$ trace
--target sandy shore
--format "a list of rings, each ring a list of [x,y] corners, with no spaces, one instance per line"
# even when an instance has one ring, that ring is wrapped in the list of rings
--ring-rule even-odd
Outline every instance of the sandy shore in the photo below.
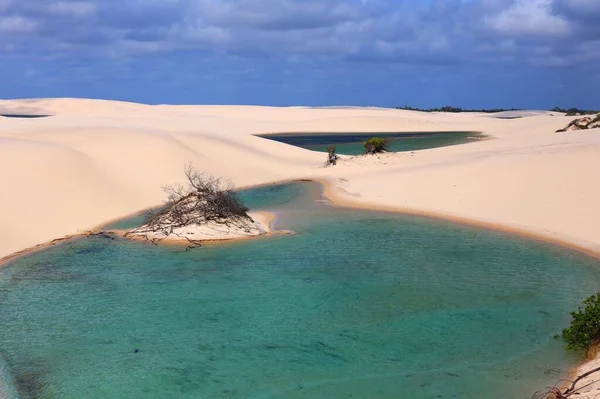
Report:
[[[34,113],[55,115],[49,118],[31,119],[0,118],[0,185],[4,192],[0,214],[0,257],[58,237],[87,230],[104,222],[160,203],[163,199],[162,184],[181,182],[184,163],[193,162],[200,170],[232,180],[239,187],[297,178],[328,179],[334,186],[338,197],[371,206],[425,212],[505,226],[572,243],[596,251],[600,249],[599,213],[595,208],[600,201],[600,191],[594,183],[594,173],[600,165],[600,135],[596,130],[554,134],[556,129],[567,124],[572,118],[547,113],[509,120],[478,114],[444,114],[361,108],[339,109],[283,108],[237,106],[154,106],[106,101],[60,99],[47,100],[0,101],[0,113]],[[324,155],[253,136],[257,133],[291,132],[400,131],[481,131],[493,138],[465,145],[368,158],[356,158],[332,168],[323,169]]]
[[[229,225],[217,223],[209,223],[202,225],[192,225],[181,228],[174,229],[172,233],[167,235],[161,232],[147,232],[142,228],[129,231],[125,230],[114,230],[115,233],[122,237],[140,241],[160,242],[160,243],[176,245],[189,245],[195,242],[199,242],[203,244],[236,241],[260,237],[272,236],[281,233],[274,230],[273,225],[276,215],[271,212],[261,211],[263,212],[248,212],[253,221],[244,226],[236,225]]]
[[[581,387],[579,393],[581,394],[574,396],[580,399],[597,399],[600,395],[600,383],[598,379],[597,373],[583,379],[577,384],[577,388]],[[582,365],[572,372],[571,378],[575,378],[580,375],[584,374],[584,373],[600,367],[600,355],[594,359]]]
[[[530,112],[517,119],[500,119],[492,115],[432,113],[366,108],[284,108],[245,106],[159,106],[85,99],[0,100],[0,113],[54,115],[48,118],[26,119],[0,118],[0,258],[60,237],[82,233],[107,221],[159,204],[163,199],[161,185],[182,182],[184,164],[190,162],[206,173],[229,179],[238,186],[250,186],[291,179],[315,179],[328,182],[327,195],[340,204],[423,214],[504,229],[575,247],[590,253],[600,253],[600,213],[600,187],[597,183],[600,166],[600,130],[554,133],[573,119],[553,112]],[[374,132],[420,131],[478,131],[492,138],[465,145],[372,157],[360,157],[344,160],[334,168],[322,168],[325,155],[257,137],[253,134],[291,132]]]

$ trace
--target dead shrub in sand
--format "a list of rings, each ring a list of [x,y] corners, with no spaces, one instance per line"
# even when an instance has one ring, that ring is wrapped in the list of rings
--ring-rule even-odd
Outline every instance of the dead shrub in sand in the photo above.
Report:
[[[187,181],[187,185],[170,185],[163,187],[167,195],[167,200],[163,206],[158,209],[152,210],[147,213],[144,226],[155,231],[170,231],[174,229],[196,224],[200,225],[209,222],[214,222],[222,224],[235,224],[239,222],[245,223],[252,220],[248,214],[249,209],[245,205],[238,197],[231,183],[224,183],[221,179],[198,172],[191,164],[185,166],[185,174]]]

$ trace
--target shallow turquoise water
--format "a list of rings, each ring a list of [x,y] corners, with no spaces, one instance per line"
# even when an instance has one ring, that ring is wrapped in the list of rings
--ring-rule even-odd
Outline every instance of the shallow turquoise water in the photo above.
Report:
[[[421,132],[379,133],[347,133],[325,134],[274,134],[259,136],[269,139],[316,151],[327,152],[330,146],[335,146],[337,153],[347,155],[359,155],[364,153],[364,142],[373,137],[384,137],[388,139],[388,150],[394,152],[403,152],[412,151],[463,144],[479,140],[485,136],[478,133],[470,132]]]
[[[253,208],[269,207],[278,209],[278,227],[296,230],[296,235],[274,237],[185,251],[176,248],[96,238],[77,240],[15,261],[0,272],[0,352],[23,398],[493,398],[529,398],[537,387],[542,388],[562,376],[578,359],[551,337],[569,322],[569,311],[600,286],[598,261],[567,250],[499,233],[416,217],[336,209],[313,201],[318,195],[313,184],[296,184],[245,192],[244,197]]]

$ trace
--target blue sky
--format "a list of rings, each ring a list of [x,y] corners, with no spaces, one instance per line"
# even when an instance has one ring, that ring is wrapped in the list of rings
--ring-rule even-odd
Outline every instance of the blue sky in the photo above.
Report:
[[[308,105],[442,106],[550,108],[554,106],[600,108],[600,0],[103,0],[0,0],[0,98],[49,97],[94,97],[153,103]]]

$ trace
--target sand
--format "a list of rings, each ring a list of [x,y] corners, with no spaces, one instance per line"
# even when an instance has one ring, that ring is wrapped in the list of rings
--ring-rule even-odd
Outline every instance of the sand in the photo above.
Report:
[[[600,395],[600,381],[598,381],[598,373],[595,373],[579,381],[576,386],[576,390],[580,394],[573,396],[579,399],[597,399]],[[598,357],[584,364],[572,372],[572,378],[573,378],[600,367],[600,354]]]
[[[194,246],[198,243],[202,243],[220,241],[228,241],[263,236],[272,235],[276,233],[271,227],[272,222],[275,218],[275,214],[268,212],[249,212],[248,215],[252,220],[245,221],[227,224],[214,222],[210,222],[201,224],[194,224],[182,227],[175,228],[171,231],[154,231],[146,226],[142,226],[138,228],[120,232],[123,237],[146,241],[188,245]]]
[[[30,119],[0,118],[0,258],[58,237],[83,232],[110,220],[159,204],[164,198],[160,185],[182,182],[184,164],[190,162],[204,172],[229,179],[238,186],[248,186],[290,179],[317,179],[328,182],[328,192],[333,200],[343,204],[420,213],[508,229],[575,246],[593,253],[600,253],[600,186],[597,181],[600,168],[600,130],[554,133],[574,119],[557,113],[540,111],[520,113],[518,119],[506,119],[478,113],[448,114],[372,108],[285,108],[246,106],[190,106],[150,105],[83,99],[0,100],[0,113],[29,113],[54,115],[48,118]],[[322,168],[326,155],[253,136],[259,133],[308,132],[370,132],[375,131],[481,131],[492,138],[471,144],[375,157],[346,159],[334,168]]]

